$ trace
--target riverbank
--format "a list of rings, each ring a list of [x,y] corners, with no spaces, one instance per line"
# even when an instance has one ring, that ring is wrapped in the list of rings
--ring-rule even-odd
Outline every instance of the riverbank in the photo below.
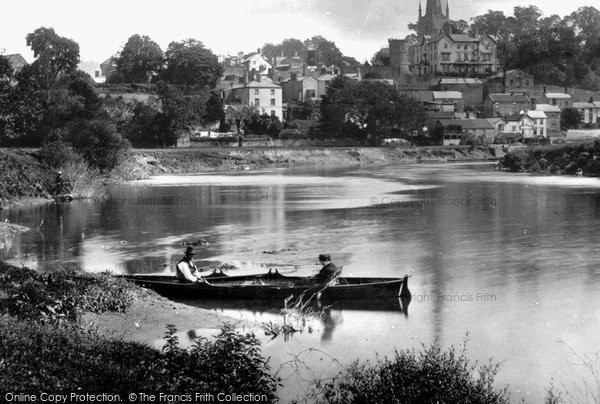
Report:
[[[375,147],[307,148],[279,148],[275,147],[253,148],[175,149],[132,149],[125,161],[110,173],[102,176],[79,165],[67,165],[63,176],[75,188],[72,193],[75,198],[93,198],[103,194],[103,184],[125,182],[130,180],[143,179],[156,174],[199,173],[244,170],[261,168],[314,167],[342,167],[396,164],[412,164],[423,162],[475,161],[496,159],[486,147],[453,146],[441,147],[413,148]],[[24,205],[52,202],[51,192],[54,185],[54,173],[45,166],[37,154],[37,149],[1,149],[0,154],[0,208],[6,208]]]
[[[423,162],[470,161],[494,159],[488,148],[480,147],[453,146],[449,147],[402,148],[384,147],[305,148],[242,148],[139,150],[134,151],[131,157],[138,172],[145,176],[160,174],[187,173],[198,173],[218,171],[229,171],[276,167],[340,167],[394,164],[412,164]]]
[[[600,140],[556,145],[538,146],[514,149],[500,160],[501,167],[509,171],[531,173],[565,175],[576,175],[578,171],[583,175],[596,176],[600,176]]]

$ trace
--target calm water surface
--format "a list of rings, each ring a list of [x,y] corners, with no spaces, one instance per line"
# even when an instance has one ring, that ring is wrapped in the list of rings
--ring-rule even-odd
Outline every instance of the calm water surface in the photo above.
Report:
[[[349,276],[400,276],[409,273],[413,298],[406,316],[398,310],[332,308],[324,319],[286,341],[264,339],[264,349],[282,376],[296,380],[331,376],[336,369],[356,358],[371,359],[393,353],[395,348],[413,348],[438,338],[442,345],[459,345],[468,333],[470,357],[484,362],[490,357],[505,361],[496,382],[509,385],[513,399],[541,402],[551,378],[565,382],[579,375],[577,355],[593,355],[598,352],[600,307],[600,180],[588,178],[527,176],[497,172],[489,165],[456,165],[399,166],[319,172],[262,171],[231,175],[164,176],[112,188],[105,200],[13,210],[1,218],[41,230],[24,234],[12,242],[0,240],[1,256],[26,265],[77,263],[90,272],[109,270],[119,273],[168,272],[184,250],[178,243],[205,238],[211,243],[195,255],[202,265],[228,262],[241,268],[238,272],[261,272],[274,265],[296,274],[308,274],[318,269],[316,258],[320,252],[329,252]],[[277,309],[258,305],[194,302],[237,318],[260,321],[277,320]],[[293,381],[283,394],[289,396],[302,392],[305,385]]]

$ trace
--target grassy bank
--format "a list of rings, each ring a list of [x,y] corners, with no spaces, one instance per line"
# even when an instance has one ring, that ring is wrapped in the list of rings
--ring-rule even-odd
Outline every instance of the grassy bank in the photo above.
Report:
[[[574,175],[580,168],[585,175],[591,175],[596,176],[600,175],[600,141],[596,140],[595,142],[567,143],[569,144],[541,146],[515,149],[509,152],[501,161],[502,167],[513,172],[544,173]]]
[[[370,148],[362,147],[340,148],[243,148],[197,149],[143,150],[134,151],[133,157],[137,172],[144,176],[163,173],[195,173],[217,171],[241,170],[249,168],[282,167],[345,167],[361,165],[404,164],[423,162],[436,162],[481,160],[493,158],[488,149],[481,147],[474,148],[457,146],[453,147],[408,148],[376,147]]]
[[[69,193],[76,198],[93,198],[103,194],[103,179],[96,170],[91,169],[82,159],[70,158],[63,156],[50,156],[37,149],[0,149],[0,206],[7,207],[18,204],[24,204],[46,202],[52,200],[52,196],[56,193],[56,173],[60,170],[65,183],[69,184],[65,192]]]

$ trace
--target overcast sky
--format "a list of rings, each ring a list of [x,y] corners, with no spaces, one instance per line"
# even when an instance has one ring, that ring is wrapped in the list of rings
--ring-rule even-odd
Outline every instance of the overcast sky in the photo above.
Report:
[[[277,43],[291,37],[303,40],[318,34],[335,42],[345,55],[352,56],[362,62],[370,57],[392,37],[401,38],[408,34],[407,23],[417,21],[419,0],[166,0],[105,0],[92,2],[81,0],[22,0],[2,2],[0,7],[2,18],[0,25],[0,54],[4,48],[4,54],[21,53],[30,63],[34,57],[26,45],[25,36],[40,26],[53,27],[59,35],[71,38],[80,44],[81,61],[103,61],[120,50],[130,35],[137,33],[151,36],[164,50],[171,41],[193,38],[200,40],[216,54],[222,54],[254,51],[267,42]],[[514,6],[537,5],[546,15],[557,14],[564,16],[585,5],[592,5],[596,0],[450,0],[450,18],[467,20],[490,9],[503,11],[510,16]],[[424,9],[426,0],[422,0]]]

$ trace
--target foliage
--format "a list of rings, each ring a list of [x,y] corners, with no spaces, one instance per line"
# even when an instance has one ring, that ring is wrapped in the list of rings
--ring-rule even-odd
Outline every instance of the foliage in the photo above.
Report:
[[[573,108],[566,108],[562,110],[561,119],[561,129],[566,130],[578,128],[581,121],[581,114],[577,109]]]
[[[396,351],[392,359],[380,359],[374,365],[367,362],[356,362],[329,381],[316,381],[310,398],[319,403],[492,403],[509,403],[507,388],[498,390],[494,388],[494,379],[501,365],[490,360],[487,364],[478,366],[470,361],[466,355],[466,340],[459,352],[454,346],[443,351],[437,341],[428,347],[424,346],[418,353],[414,350]]]
[[[253,113],[249,118],[245,120],[245,127],[249,132],[250,134],[261,135],[267,135],[273,138],[277,138],[282,129],[282,124],[277,116],[272,116],[267,114],[263,114]]]
[[[600,175],[600,165],[596,157],[600,156],[600,141],[597,140],[593,143],[572,143],[561,145],[554,145],[526,148],[514,150],[508,153],[501,161],[502,166],[506,169],[517,172],[545,172],[556,173],[575,174],[580,167],[586,175]]]
[[[8,89],[0,100],[0,106],[4,111],[1,127],[4,142],[9,145],[15,144],[37,146],[47,141],[63,138],[66,126],[75,119],[88,119],[97,114],[99,103],[91,78],[86,73],[76,70],[79,59],[79,45],[73,41],[57,35],[54,30],[42,27],[27,35],[27,42],[32,48],[37,59],[30,65],[23,68],[15,77],[17,85]]]
[[[0,56],[0,80],[4,78],[8,79],[12,78],[13,72],[13,70],[11,65],[7,58],[1,55]]]
[[[226,325],[212,343],[200,338],[189,351],[180,347],[173,327],[169,327],[165,345],[162,352],[143,344],[108,339],[68,324],[60,327],[23,322],[4,316],[0,318],[0,393],[4,394],[7,390],[28,394],[51,391],[55,394],[67,394],[71,392],[96,393],[108,392],[126,397],[132,391],[141,391],[149,393],[190,394],[193,401],[193,391],[217,395],[222,392],[251,393],[260,396],[263,402],[276,402],[277,380],[270,376],[268,362],[261,354],[258,340],[251,334],[240,335]]]
[[[80,314],[85,311],[100,313],[110,311],[124,311],[133,300],[132,286],[124,280],[107,274],[95,275],[84,274],[72,268],[61,268],[43,273],[33,271],[26,268],[20,268],[0,263],[0,289],[7,294],[8,298],[0,300],[0,308],[3,312],[19,318],[40,321],[44,323],[58,323],[77,320]]]
[[[222,124],[225,122],[225,114],[221,97],[215,92],[211,92],[210,96],[206,102],[206,107],[204,113],[202,117],[202,121],[206,124],[214,122],[218,122]]]
[[[45,144],[38,152],[38,157],[42,164],[52,170],[59,170],[65,163],[75,161],[82,161],[82,157],[74,151],[71,145],[63,141],[53,141]]]
[[[205,86],[209,88],[214,88],[221,76],[223,69],[219,63],[217,57],[199,41],[194,39],[188,39],[183,41],[170,43],[165,54],[165,59],[167,66],[162,75],[163,79],[168,83],[192,86]]]
[[[265,57],[269,60],[282,55],[289,57],[297,55],[300,56],[310,48],[316,51],[317,61],[319,65],[332,66],[330,65],[340,66],[347,62],[352,64],[356,61],[351,58],[347,59],[342,53],[334,42],[328,40],[320,35],[307,39],[303,42],[297,39],[293,38],[284,39],[280,44],[267,43],[263,45],[262,52]]]
[[[130,147],[130,143],[127,139],[123,139],[120,134],[116,132],[116,127],[108,121],[96,119],[97,120],[84,120],[77,122],[70,127],[70,132],[69,136],[72,142],[75,151],[81,154],[88,164],[103,171],[109,171],[115,167],[121,160]]]
[[[390,66],[390,58],[389,54],[385,54],[380,50],[375,53],[371,59],[371,65],[376,66]]]
[[[116,59],[116,64],[115,75],[108,78],[109,82],[145,83],[150,81],[153,76],[159,72],[162,66],[164,59],[163,53],[159,45],[148,36],[136,34],[130,37]]]
[[[367,139],[372,144],[377,144],[384,138],[389,136],[398,137],[422,127],[424,123],[424,112],[419,103],[398,92],[394,87],[386,83],[369,81],[353,82],[343,78],[335,78],[331,83],[321,104],[321,130],[325,132],[339,131],[338,135],[348,136],[360,139]]]
[[[9,153],[4,151],[0,151],[0,201],[28,197],[46,198],[48,195],[47,191],[53,187],[53,177],[32,157],[28,155],[19,153]]]

